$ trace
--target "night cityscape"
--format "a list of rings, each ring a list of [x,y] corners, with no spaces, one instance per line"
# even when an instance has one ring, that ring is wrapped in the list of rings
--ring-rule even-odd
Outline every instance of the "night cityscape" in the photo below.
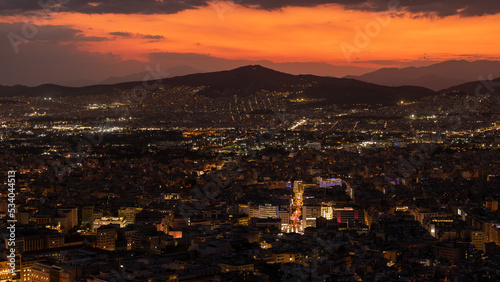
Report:
[[[500,5],[491,1],[309,1],[135,1],[6,1],[0,1],[0,179],[0,281],[67,282],[156,281],[318,281],[500,281],[500,56],[496,34],[500,31]]]

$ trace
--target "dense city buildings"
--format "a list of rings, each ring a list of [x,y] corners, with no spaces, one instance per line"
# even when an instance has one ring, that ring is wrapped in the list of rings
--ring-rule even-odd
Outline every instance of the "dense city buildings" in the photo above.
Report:
[[[14,276],[9,272],[9,233],[3,233],[2,281],[17,277],[19,281],[280,281],[426,281],[430,280],[485,281],[498,277],[500,266],[500,216],[498,208],[500,177],[498,113],[482,116],[467,116],[454,128],[437,130],[433,121],[448,122],[443,116],[394,119],[387,114],[400,115],[417,104],[388,106],[360,110],[357,105],[326,108],[295,108],[294,103],[274,93],[276,102],[260,103],[264,96],[254,99],[253,109],[236,116],[220,105],[211,103],[190,113],[180,108],[171,110],[172,117],[181,112],[188,116],[210,118],[212,126],[189,127],[198,119],[170,120],[167,125],[160,116],[150,120],[147,114],[154,111],[153,104],[134,109],[125,116],[99,120],[99,115],[113,110],[113,104],[83,110],[80,117],[72,118],[45,103],[65,103],[63,99],[16,98],[20,104],[29,103],[31,107],[46,107],[47,118],[22,115],[13,116],[4,108],[1,166],[3,172],[16,170],[16,262]],[[3,192],[0,207],[3,231],[9,226],[8,192]],[[280,114],[272,112],[277,103],[286,106],[286,116],[277,123],[269,123]],[[251,111],[267,108],[272,110],[262,115],[253,115]],[[482,127],[469,127],[475,118]],[[105,108],[94,117],[89,114]],[[227,124],[222,128],[214,119]]]
[[[316,1],[232,0],[0,0],[0,282],[177,282],[263,282],[442,281],[465,282],[500,281],[500,28],[500,5],[498,0],[465,1],[323,0]]]
[[[499,95],[495,91],[486,99],[481,98],[473,108],[461,106],[472,97],[470,92],[451,90],[393,103],[337,103],[329,99],[297,97],[318,85],[288,75],[299,82],[275,89],[215,90],[213,84],[190,86],[161,85],[138,100],[134,91],[115,89],[92,94],[16,96],[3,99],[0,108],[2,134],[0,164],[5,189],[1,190],[0,213],[2,231],[0,273],[2,281],[158,281],[426,281],[432,280],[475,281],[495,281],[500,273],[500,216],[498,205],[500,194],[500,131]],[[248,74],[259,83],[258,77],[282,74],[256,66],[248,66],[229,72],[234,76]]]

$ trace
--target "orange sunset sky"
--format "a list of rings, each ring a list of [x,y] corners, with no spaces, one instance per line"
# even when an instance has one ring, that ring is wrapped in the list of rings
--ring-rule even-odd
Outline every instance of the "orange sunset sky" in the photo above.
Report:
[[[144,64],[161,64],[162,68],[186,65],[205,71],[218,70],[249,61],[267,61],[271,63],[306,62],[324,63],[337,66],[351,66],[356,68],[341,68],[331,74],[335,76],[363,73],[381,67],[398,67],[427,65],[435,62],[453,59],[482,60],[497,60],[500,56],[500,14],[486,11],[473,14],[463,14],[465,8],[447,7],[453,11],[441,16],[442,10],[423,7],[398,6],[394,9],[374,9],[348,6],[341,3],[332,3],[303,6],[299,4],[273,8],[260,7],[255,0],[248,4],[243,0],[236,4],[231,2],[211,1],[174,12],[124,11],[117,7],[115,12],[93,12],[62,3],[46,13],[31,7],[11,7],[11,13],[4,12],[0,17],[0,25],[2,34],[2,57],[12,65],[19,65],[29,77],[31,67],[38,71],[50,61],[64,61],[68,64],[81,64],[82,70],[69,71],[58,63],[54,63],[54,76],[60,73],[59,77],[43,76],[47,82],[81,79],[97,80],[116,75],[124,75],[141,71]],[[1,83],[9,84],[24,82],[3,65],[1,70],[7,77]],[[100,6],[101,0],[87,3],[89,9]],[[44,82],[26,77],[27,84]],[[318,70],[318,74],[325,75],[326,69]],[[207,62],[201,63],[200,56]],[[93,66],[99,70],[91,71]],[[157,5],[162,3],[152,0]]]

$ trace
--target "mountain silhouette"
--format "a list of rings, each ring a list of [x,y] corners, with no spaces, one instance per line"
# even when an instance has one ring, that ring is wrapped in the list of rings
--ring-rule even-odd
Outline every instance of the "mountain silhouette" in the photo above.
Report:
[[[391,68],[384,68],[359,76],[350,76],[346,77],[368,82],[390,86],[412,85],[425,87],[436,91],[444,89],[470,81],[478,80],[480,76],[487,77],[490,75],[497,78],[500,74],[500,62],[483,60],[470,62],[465,60],[451,60],[423,67]]]
[[[329,104],[355,104],[359,103],[374,104],[394,104],[401,100],[411,101],[435,94],[432,90],[421,87],[411,86],[389,87],[346,78],[338,78],[309,75],[293,75],[277,71],[257,65],[250,65],[226,71],[193,74],[144,82],[140,81],[122,83],[107,85],[97,85],[81,87],[69,87],[50,84],[46,84],[35,87],[28,87],[19,85],[13,86],[0,86],[0,96],[41,96],[45,97],[52,96],[108,95],[117,89],[125,90],[140,87],[145,84],[150,85],[157,83],[167,86],[204,86],[199,93],[208,97],[229,96],[238,95],[242,96],[251,94],[259,91],[286,92],[290,93],[290,98],[309,98],[320,99]]]

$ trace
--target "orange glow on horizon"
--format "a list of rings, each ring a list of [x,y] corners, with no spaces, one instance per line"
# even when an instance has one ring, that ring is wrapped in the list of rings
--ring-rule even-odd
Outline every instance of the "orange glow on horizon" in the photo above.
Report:
[[[132,59],[147,61],[149,53],[161,52],[211,54],[211,56],[229,59],[268,60],[275,62],[325,62],[340,65],[352,65],[368,67],[378,64],[364,62],[376,60],[389,60],[412,61],[422,59],[426,60],[469,59],[500,59],[499,40],[500,26],[491,23],[500,21],[500,15],[462,18],[454,16],[439,19],[417,18],[407,15],[390,19],[386,14],[345,10],[337,5],[327,5],[309,8],[291,7],[276,11],[266,11],[228,4],[222,7],[230,8],[222,13],[213,3],[211,6],[167,15],[141,15],[58,13],[47,20],[47,24],[65,26],[81,30],[84,36],[106,37],[110,40],[67,42],[74,44],[81,50],[118,55],[123,59]],[[341,44],[355,48],[349,62],[340,48]],[[111,32],[127,32],[134,35],[130,37],[113,36]],[[1,22],[22,21],[15,17],[2,17]],[[160,40],[145,38],[145,35],[164,36]],[[365,41],[361,45],[355,43],[364,35]]]

